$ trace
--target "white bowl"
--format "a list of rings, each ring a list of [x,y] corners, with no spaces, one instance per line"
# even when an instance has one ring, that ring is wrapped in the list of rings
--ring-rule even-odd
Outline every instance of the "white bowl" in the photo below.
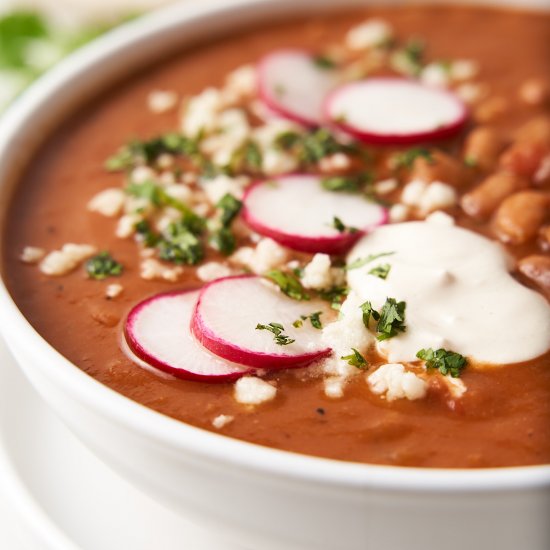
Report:
[[[550,505],[550,466],[472,470],[421,469],[365,465],[328,460],[274,450],[214,434],[171,419],[135,403],[89,377],[52,348],[27,322],[2,284],[0,288],[0,326],[8,344],[24,372],[49,405],[98,456],[129,480],[174,510],[251,549],[260,550],[415,550],[436,548],[482,550],[548,550],[550,543],[548,524]],[[9,197],[23,168],[56,124],[102,88],[169,51],[259,21],[366,2],[317,0],[237,0],[229,3],[180,4],[148,16],[107,35],[65,61],[24,94],[0,123],[0,218],[4,218]],[[525,0],[514,3],[525,7]]]

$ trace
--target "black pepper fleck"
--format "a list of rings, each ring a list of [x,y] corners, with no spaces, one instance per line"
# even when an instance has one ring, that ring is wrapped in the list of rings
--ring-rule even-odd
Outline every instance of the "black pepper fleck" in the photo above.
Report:
[[[325,413],[325,409],[321,407],[320,407],[316,409],[316,412],[320,415],[324,415]]]

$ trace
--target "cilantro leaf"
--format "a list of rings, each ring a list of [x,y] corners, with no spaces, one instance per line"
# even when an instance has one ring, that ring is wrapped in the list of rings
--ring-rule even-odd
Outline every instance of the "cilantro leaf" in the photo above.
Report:
[[[384,280],[386,279],[391,269],[391,265],[386,263],[387,264],[381,264],[371,269],[371,270],[367,273],[371,275],[376,276]]]
[[[236,217],[239,213],[242,207],[242,202],[229,193],[227,193],[220,199],[216,205],[217,208],[221,210],[221,222],[224,227],[228,227]]]
[[[351,233],[355,233],[358,231],[357,228],[349,226],[349,227],[344,224],[341,219],[335,216],[334,215],[333,220],[331,225],[340,233],[348,232]]]
[[[395,254],[395,252],[381,252],[383,253],[372,254],[364,258],[358,258],[343,268],[348,271],[362,267],[378,258]]]
[[[364,326],[369,330],[369,325],[371,317],[376,321],[380,320],[380,315],[372,306],[371,301],[367,301],[360,305],[363,314],[362,317]]]
[[[368,369],[368,363],[362,354],[355,348],[350,348],[352,349],[352,353],[346,356],[341,356],[341,359],[347,361],[348,364],[362,370]]]
[[[198,263],[204,256],[204,249],[202,244],[194,232],[192,231],[184,220],[171,223],[164,232],[163,237],[158,244],[159,254],[159,258],[181,265],[181,264],[194,265]]]
[[[416,159],[420,158],[424,158],[430,164],[434,162],[433,156],[432,152],[428,149],[423,147],[414,147],[395,156],[393,160],[393,167],[395,170],[404,169],[408,170],[412,168],[414,163]]]
[[[434,351],[431,347],[427,349],[422,349],[416,354],[417,358],[424,360],[427,368],[430,369],[437,369],[442,375],[449,375],[454,378],[459,377],[462,371],[467,365],[467,360],[465,357],[458,353],[441,348]]]
[[[227,227],[222,227],[212,232],[209,237],[209,241],[212,247],[217,250],[224,255],[227,256],[231,255],[234,251],[236,247],[236,240],[234,235],[231,230]]]
[[[284,294],[296,300],[309,300],[310,298],[300,282],[294,275],[278,270],[272,270],[267,272],[264,276],[270,280],[278,286]]]
[[[123,266],[112,257],[109,252],[103,251],[86,261],[85,266],[86,271],[89,277],[98,280],[102,280],[111,276],[120,276],[123,270]]]
[[[393,298],[387,298],[379,313],[380,317],[377,324],[377,340],[382,341],[394,337],[400,332],[405,332],[406,326],[404,325],[406,304],[404,301],[398,302]]]
[[[273,322],[266,325],[258,323],[255,330],[266,330],[270,332],[274,335],[274,340],[277,345],[283,346],[288,345],[296,341],[283,333],[284,329],[282,324]]]
[[[342,303],[349,292],[349,288],[342,286],[333,286],[333,287],[319,291],[319,297],[322,299],[331,303],[331,308],[336,310],[340,309]]]
[[[336,67],[336,63],[330,58],[326,56],[322,55],[317,55],[312,58],[314,65],[322,69],[328,70],[332,69]]]

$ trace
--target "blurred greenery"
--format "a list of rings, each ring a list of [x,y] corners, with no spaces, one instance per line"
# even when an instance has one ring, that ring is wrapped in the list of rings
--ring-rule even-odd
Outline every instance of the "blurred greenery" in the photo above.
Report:
[[[28,85],[66,55],[121,23],[136,16],[135,14],[123,17],[115,22],[99,22],[69,31],[53,24],[38,12],[20,10],[8,13],[0,17],[0,113],[4,110]]]

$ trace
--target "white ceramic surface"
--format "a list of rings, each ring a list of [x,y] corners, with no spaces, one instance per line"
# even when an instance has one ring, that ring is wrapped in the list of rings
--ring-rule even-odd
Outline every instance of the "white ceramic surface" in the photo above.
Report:
[[[222,546],[213,536],[155,502],[112,471],[86,448],[48,408],[23,376],[0,338],[0,547],[4,550],[153,550],[219,550]],[[224,543],[223,550],[238,550],[237,546],[228,549]],[[14,422],[14,411],[19,411]]]
[[[381,550],[424,550],[428,548],[484,550],[488,548],[540,550],[550,549],[550,534],[547,524],[550,507],[550,467],[537,467],[474,471],[427,470],[372,466],[326,460],[268,449],[205,432],[158,414],[124,398],[83,374],[40,338],[16,308],[4,288],[0,288],[0,324],[9,346],[30,380],[53,409],[98,456],[132,482],[179,513],[192,518],[251,549],[272,550]],[[237,0],[230,2],[188,6],[184,4],[162,11],[114,32],[67,60],[26,93],[6,116],[0,136],[0,195],[3,212],[18,173],[31,153],[55,123],[106,84],[167,51],[260,20],[279,18],[283,15],[365,2],[318,0]]]

